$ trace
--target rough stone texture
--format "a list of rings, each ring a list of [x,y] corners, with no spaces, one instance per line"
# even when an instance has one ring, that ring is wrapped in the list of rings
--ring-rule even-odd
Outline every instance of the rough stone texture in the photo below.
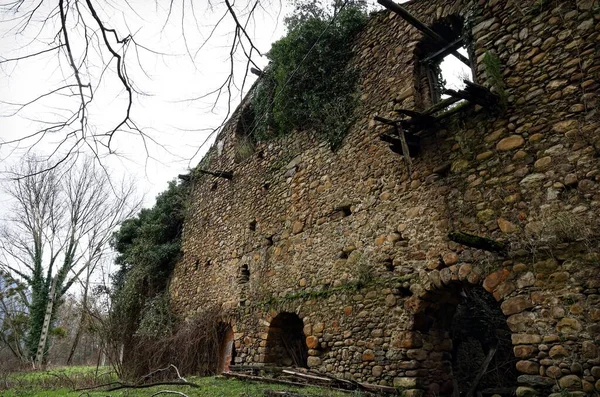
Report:
[[[354,62],[360,71],[361,95],[355,123],[337,153],[306,131],[257,145],[253,155],[241,161],[236,154],[238,109],[202,162],[205,169],[234,171],[232,181],[194,174],[192,201],[184,227],[183,255],[170,282],[172,306],[185,319],[211,306],[219,306],[235,330],[236,364],[264,363],[270,322],[279,312],[295,312],[304,324],[304,334],[311,346],[307,363],[310,368],[357,381],[412,388],[417,395],[433,396],[453,378],[447,358],[453,349],[448,331],[435,323],[429,333],[419,328],[419,315],[441,300],[458,299],[456,287],[480,284],[503,305],[518,359],[520,395],[547,395],[558,385],[579,394],[592,386],[600,392],[598,345],[600,338],[600,293],[597,219],[600,215],[600,122],[599,118],[600,18],[597,1],[559,2],[518,1],[433,0],[408,2],[404,5],[427,25],[454,13],[466,18],[471,30],[477,83],[490,86],[483,59],[488,51],[500,57],[508,106],[503,114],[473,107],[462,110],[422,138],[420,154],[413,158],[410,176],[403,159],[378,138],[388,128],[373,121],[374,115],[396,118],[395,108],[422,110],[431,105],[416,49],[423,35],[397,16],[384,11],[374,15],[357,39]],[[494,254],[448,242],[449,231],[463,231],[507,243],[507,255]],[[248,265],[249,282],[238,283],[242,265]]]

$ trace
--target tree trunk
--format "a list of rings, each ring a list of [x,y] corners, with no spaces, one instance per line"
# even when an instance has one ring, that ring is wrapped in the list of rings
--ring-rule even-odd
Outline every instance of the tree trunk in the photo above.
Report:
[[[87,302],[89,286],[90,273],[89,264],[88,269],[86,276],[86,281],[84,286],[84,290],[82,300],[81,316],[77,328],[72,346],[67,360],[65,365],[72,365],[73,358],[81,338],[82,333],[86,322],[88,310],[87,307]]]
[[[55,297],[56,284],[59,278],[55,277],[52,282],[47,305],[43,324],[41,332],[40,338],[34,363],[34,367],[37,369],[42,369],[45,353],[45,349],[50,326],[51,318],[52,316]]]

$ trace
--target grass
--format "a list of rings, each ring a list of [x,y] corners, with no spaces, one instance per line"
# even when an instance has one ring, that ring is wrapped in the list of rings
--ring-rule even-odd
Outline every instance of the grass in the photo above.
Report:
[[[264,396],[266,390],[286,391],[299,393],[306,396],[323,397],[358,396],[362,394],[352,394],[315,387],[299,388],[275,384],[267,384],[255,382],[245,382],[240,380],[221,377],[185,377],[188,381],[199,385],[199,387],[168,385],[142,389],[125,389],[109,392],[101,389],[84,391],[73,391],[76,389],[116,381],[116,377],[109,367],[101,367],[96,378],[96,367],[69,367],[37,372],[29,372],[6,374],[0,374],[0,396],[5,397],[57,397],[61,396],[76,397],[149,397],[162,390],[168,390],[180,392],[190,397],[259,397]],[[162,395],[176,395],[174,394],[159,394]]]

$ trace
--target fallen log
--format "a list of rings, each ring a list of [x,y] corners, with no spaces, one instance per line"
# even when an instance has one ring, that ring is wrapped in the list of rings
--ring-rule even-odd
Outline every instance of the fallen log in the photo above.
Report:
[[[241,380],[252,381],[267,383],[288,385],[292,386],[301,387],[305,387],[310,385],[305,383],[289,381],[272,378],[268,378],[259,376],[241,374],[231,373],[232,372],[227,373],[225,372],[221,375],[228,378],[236,378]]]
[[[266,390],[264,395],[266,396],[264,397],[305,397],[307,396],[299,394],[283,391]]]

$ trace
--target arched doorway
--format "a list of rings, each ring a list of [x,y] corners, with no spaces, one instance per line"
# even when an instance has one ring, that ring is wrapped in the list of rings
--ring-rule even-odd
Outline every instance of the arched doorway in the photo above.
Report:
[[[221,323],[219,325],[219,346],[218,357],[217,374],[220,374],[224,372],[229,372],[230,365],[234,364],[235,357],[236,355],[234,343],[234,335],[232,327],[229,324]]]
[[[430,394],[451,397],[468,396],[475,397],[480,392],[487,392],[504,396],[512,396],[517,385],[516,359],[514,355],[510,331],[499,303],[481,286],[456,283],[432,294],[428,298],[428,305],[424,311],[414,316],[413,330],[421,332],[425,340],[433,345],[438,354],[439,361],[429,380]]]
[[[306,342],[306,338],[303,331],[303,322],[296,314],[288,312],[282,312],[271,321],[266,342],[265,363],[270,363],[282,366],[288,366],[307,367],[308,349]]]

